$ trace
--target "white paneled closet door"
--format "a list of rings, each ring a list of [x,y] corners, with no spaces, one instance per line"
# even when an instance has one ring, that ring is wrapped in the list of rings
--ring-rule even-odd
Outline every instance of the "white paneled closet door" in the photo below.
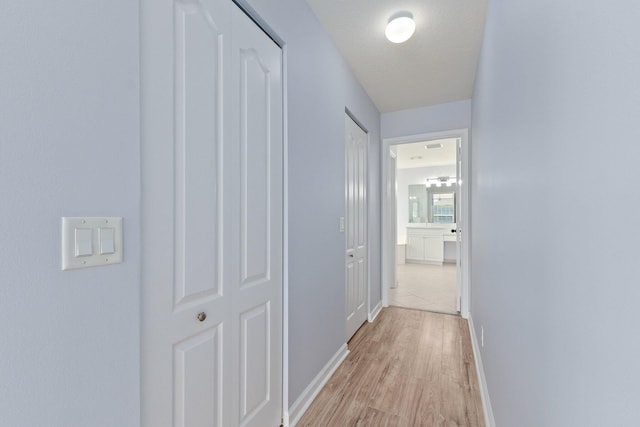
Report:
[[[143,427],[280,426],[282,406],[282,70],[281,49],[230,0],[141,0],[142,45],[142,223],[142,421]]]
[[[345,121],[346,175],[346,307],[346,340],[350,339],[367,318],[367,302],[368,298],[367,275],[367,176],[367,133],[346,114]]]

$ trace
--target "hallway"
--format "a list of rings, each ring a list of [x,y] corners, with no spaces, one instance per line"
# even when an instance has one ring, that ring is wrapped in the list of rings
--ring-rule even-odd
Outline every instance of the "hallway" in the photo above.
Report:
[[[467,322],[460,317],[395,307],[388,307],[383,310],[373,324],[365,323],[349,343],[350,354],[326,384],[296,426],[333,427],[362,426],[434,426],[439,425],[484,427],[482,407]]]

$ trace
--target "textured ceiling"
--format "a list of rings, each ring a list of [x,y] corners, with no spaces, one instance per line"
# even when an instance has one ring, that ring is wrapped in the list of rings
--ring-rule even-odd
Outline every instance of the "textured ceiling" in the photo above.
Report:
[[[388,112],[467,99],[471,98],[484,25],[487,0],[306,0],[349,64],[358,79],[381,112]],[[416,31],[412,38],[401,44],[394,44],[385,39],[384,32],[389,17],[399,11],[408,11],[412,13],[416,22]]]
[[[456,138],[447,138],[449,139],[432,140],[430,141],[396,145],[396,168],[401,169],[435,166],[455,165],[456,161]],[[425,145],[440,143],[444,146],[441,148],[425,149]]]

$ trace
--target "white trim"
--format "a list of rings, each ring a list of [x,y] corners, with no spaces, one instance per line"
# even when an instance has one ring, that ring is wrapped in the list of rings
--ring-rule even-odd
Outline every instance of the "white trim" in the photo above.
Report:
[[[462,205],[462,224],[457,225],[462,229],[463,236],[462,245],[462,279],[461,308],[460,315],[465,319],[469,317],[470,303],[470,286],[469,282],[470,254],[470,197],[469,148],[469,132],[467,128],[397,137],[383,139],[381,148],[382,157],[386,159],[386,154],[392,145],[448,138],[460,138],[462,142],[462,166],[464,183],[461,189]],[[382,254],[386,254],[388,245],[392,243],[395,248],[398,242],[389,242],[388,231],[382,226]],[[386,224],[389,214],[385,196],[381,192],[382,208],[382,224]],[[386,183],[389,177],[387,161],[382,161],[382,192],[386,187]],[[382,294],[383,306],[388,306],[388,288],[383,279]],[[382,256],[382,277],[386,278],[389,260]]]
[[[496,426],[491,404],[482,361],[477,338],[475,333],[475,329],[472,317],[470,314],[468,317],[468,323],[474,357],[479,384],[485,422],[486,427],[494,427]]]
[[[349,353],[347,345],[345,342],[337,352],[325,366],[316,376],[293,404],[286,415],[283,420],[288,422],[287,418],[291,420],[289,424],[284,424],[285,427],[294,427],[307,409],[338,367],[339,367]]]
[[[282,73],[283,95],[283,269],[282,332],[282,410],[282,420],[288,424],[289,374],[289,309],[289,277],[288,273],[289,269],[289,246],[288,242],[289,232],[289,221],[288,214],[289,202],[288,191],[289,185],[288,162],[288,76],[287,68],[288,60],[288,49],[286,45],[282,45]]]
[[[381,281],[381,298],[383,305],[388,306],[384,304],[383,289],[387,289],[397,288],[398,282],[397,273],[398,257],[397,214],[396,210],[397,200],[397,187],[396,183],[397,175],[396,171],[397,155],[390,146],[387,150],[383,149],[384,156],[381,160],[387,173],[387,179],[382,180],[381,190],[383,195],[381,198],[381,214],[382,230],[381,237],[386,234],[388,242],[396,242],[385,247],[381,245],[381,263],[380,267]],[[384,265],[395,265],[397,269],[385,269]],[[403,255],[403,263],[406,261]],[[387,273],[394,273],[390,275]]]
[[[379,301],[370,313],[369,312],[368,318],[368,322],[370,323],[374,322],[377,317],[381,311],[383,307],[382,301]]]
[[[388,265],[394,262],[388,259],[388,247],[390,244],[390,230],[387,228],[389,220],[390,210],[386,190],[388,186],[389,172],[388,158],[390,151],[390,144],[385,143],[386,139],[382,139],[381,148],[381,183],[380,188],[381,210],[380,216],[382,225],[381,230],[381,281],[381,302],[383,307],[388,307],[388,289],[392,286],[386,282]],[[397,245],[397,241],[394,243]]]

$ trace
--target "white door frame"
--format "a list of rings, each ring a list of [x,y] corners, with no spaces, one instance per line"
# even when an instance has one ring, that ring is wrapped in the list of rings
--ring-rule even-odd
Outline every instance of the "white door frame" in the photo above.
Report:
[[[283,329],[282,334],[282,361],[283,365],[282,370],[282,422],[283,426],[289,426],[289,359],[288,355],[289,341],[289,312],[288,308],[289,300],[289,246],[288,242],[289,234],[289,217],[288,212],[289,206],[288,187],[289,189],[288,160],[288,97],[287,93],[288,83],[287,61],[288,57],[286,44],[280,43],[283,55],[282,60],[283,109],[283,286],[282,293],[283,297],[282,306],[282,325]]]
[[[461,307],[460,314],[465,319],[469,317],[470,303],[470,283],[469,279],[470,257],[470,228],[469,223],[470,215],[469,202],[470,198],[469,147],[469,135],[468,128],[437,132],[434,132],[383,139],[381,148],[382,166],[382,189],[387,188],[389,177],[387,157],[391,145],[420,142],[448,138],[460,138],[461,142],[462,169],[463,177],[459,177],[460,185],[460,193],[462,217],[457,219],[457,228],[462,235],[461,244],[461,266],[462,276]],[[382,254],[384,254],[382,262],[382,277],[386,278],[390,269],[396,269],[394,257],[389,256],[391,247],[395,250],[397,242],[391,240],[389,231],[387,227],[382,227]],[[387,224],[391,210],[396,208],[389,206],[386,196],[382,193],[382,224]],[[383,279],[382,294],[383,306],[388,307],[388,285]]]
[[[383,209],[385,205],[391,207],[397,207],[397,190],[396,183],[397,175],[396,171],[397,167],[397,154],[390,146],[386,151],[386,156],[383,160],[387,166],[388,179],[383,181],[386,200],[382,201]],[[388,209],[384,224],[385,230],[383,233],[387,233],[389,241],[397,241],[397,208],[395,209]],[[383,270],[389,276],[383,277],[382,287],[388,289],[397,287],[397,268],[393,269],[381,269],[381,275]],[[389,263],[397,266],[397,248],[392,245],[388,245],[386,254],[383,258],[386,256]],[[389,173],[392,169],[393,173]]]

